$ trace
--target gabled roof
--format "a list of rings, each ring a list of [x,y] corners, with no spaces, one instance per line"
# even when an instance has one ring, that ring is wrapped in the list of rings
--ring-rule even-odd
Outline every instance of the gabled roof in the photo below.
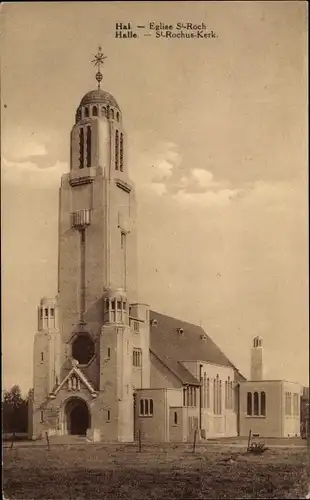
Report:
[[[150,331],[150,349],[153,354],[170,369],[172,373],[177,374],[179,379],[185,384],[197,384],[198,380],[180,363],[183,361],[202,361],[213,364],[234,368],[237,380],[245,380],[238,370],[200,326],[194,325],[172,317],[164,315],[154,311],[150,311],[150,318],[151,322]],[[152,327],[152,320],[157,320],[157,325]],[[178,333],[181,328],[183,333]]]
[[[77,366],[73,366],[69,373],[68,374],[57,387],[58,388],[55,388],[50,395],[51,398],[55,397],[56,395],[70,378],[72,375],[76,375],[89,391],[93,397],[94,397],[98,396],[95,390],[87,379],[85,375]]]
[[[200,385],[200,383],[179,361],[172,360],[171,358],[166,358],[166,356],[162,356],[157,353],[150,348],[150,352],[168,369],[173,373],[180,382],[185,385]]]

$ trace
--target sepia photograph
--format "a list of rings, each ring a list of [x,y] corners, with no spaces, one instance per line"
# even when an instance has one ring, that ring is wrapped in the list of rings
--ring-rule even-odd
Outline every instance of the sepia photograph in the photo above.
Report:
[[[308,100],[308,5],[306,1],[200,1],[2,2],[1,7],[1,76],[2,402],[3,494],[6,500],[152,499],[156,500],[310,498],[309,431]]]

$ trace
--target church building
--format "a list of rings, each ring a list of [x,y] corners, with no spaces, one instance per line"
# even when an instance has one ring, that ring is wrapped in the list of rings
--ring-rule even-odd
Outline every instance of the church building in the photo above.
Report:
[[[101,88],[102,75],[99,68],[104,58],[100,47],[96,59],[98,88],[85,94],[77,108],[70,138],[70,171],[62,176],[59,194],[58,267],[58,292],[55,298],[42,298],[38,307],[38,328],[34,342],[34,385],[29,394],[29,437],[35,440],[44,436],[83,435],[90,441],[132,442],[140,435],[143,440],[159,442],[185,442],[192,439],[194,431],[198,431],[198,439],[245,436],[251,431],[265,437],[299,435],[300,385],[282,381],[263,380],[262,339],[255,337],[252,356],[252,380],[248,381],[204,331],[201,327],[156,312],[138,300],[137,279],[137,238],[135,186],[130,179],[127,150],[127,141],[122,110],[113,96]]]

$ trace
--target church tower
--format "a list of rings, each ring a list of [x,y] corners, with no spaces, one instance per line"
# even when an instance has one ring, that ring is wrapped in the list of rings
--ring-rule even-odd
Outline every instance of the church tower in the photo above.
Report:
[[[100,46],[93,62],[98,70],[96,74],[97,88],[84,95],[77,109],[70,139],[70,171],[62,176],[59,197],[59,239],[58,282],[59,348],[57,360],[57,378],[49,378],[39,396],[37,391],[39,371],[35,368],[34,400],[39,399],[47,407],[52,406],[52,413],[58,416],[53,424],[51,418],[48,423],[49,430],[56,433],[99,432],[103,440],[129,441],[133,440],[133,393],[135,388],[149,387],[149,328],[148,307],[137,303],[137,280],[136,203],[134,186],[129,177],[127,145],[121,109],[113,96],[100,87],[102,78],[100,67],[105,59]],[[141,361],[138,377],[133,365],[133,353],[139,350]],[[48,371],[47,365],[43,362],[43,371]]]
[[[254,338],[253,342],[253,346],[251,354],[251,380],[254,381],[258,381],[263,380],[264,376],[263,371],[263,352],[262,339],[258,336]]]

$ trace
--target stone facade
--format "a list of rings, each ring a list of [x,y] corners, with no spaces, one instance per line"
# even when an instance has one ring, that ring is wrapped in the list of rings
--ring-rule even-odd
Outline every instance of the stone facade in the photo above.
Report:
[[[45,435],[83,434],[91,441],[112,441],[129,442],[138,438],[150,441],[191,441],[196,430],[200,438],[232,437],[254,429],[262,435],[298,435],[297,415],[283,415],[282,406],[285,393],[298,393],[298,388],[283,382],[263,381],[262,344],[259,338],[254,339],[252,358],[252,382],[248,382],[201,328],[151,311],[148,305],[138,302],[137,282],[136,203],[134,186],[129,177],[126,138],[121,111],[113,96],[100,89],[85,94],[77,110],[76,120],[71,132],[71,151],[70,172],[62,176],[59,197],[59,232],[58,293],[55,298],[43,298],[38,308],[38,329],[34,341],[34,388],[29,394],[29,436],[35,439]],[[265,415],[247,415],[248,392],[265,392]]]
[[[240,434],[245,437],[249,435],[250,429],[254,433],[262,437],[291,437],[300,436],[300,397],[302,388],[300,384],[279,380],[263,380],[261,381],[245,381],[240,383]]]

